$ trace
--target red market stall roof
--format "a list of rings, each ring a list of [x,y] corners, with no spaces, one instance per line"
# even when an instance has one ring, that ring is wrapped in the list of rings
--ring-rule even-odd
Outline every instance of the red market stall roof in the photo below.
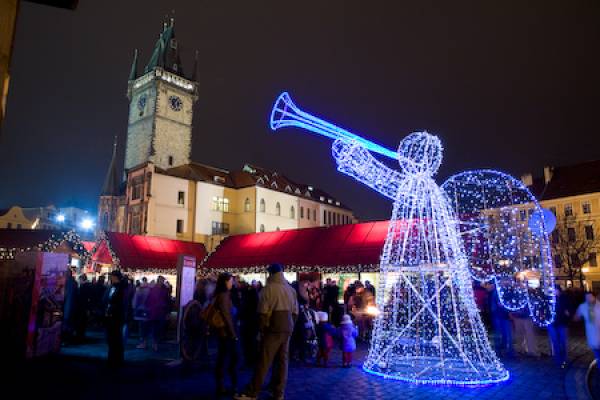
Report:
[[[203,264],[203,272],[207,273],[224,271],[237,272],[264,272],[267,265],[275,262],[284,264],[287,271],[310,271],[331,272],[352,271],[357,272],[378,271],[380,256],[387,236],[389,220],[337,226],[300,229],[231,236],[225,238]]]
[[[73,251],[83,258],[89,257],[89,253],[78,235],[73,231],[47,230],[9,229],[0,229],[0,259],[12,259],[16,251],[41,250],[51,252],[64,243],[67,243]]]
[[[178,256],[181,254],[194,256],[199,264],[206,256],[206,250],[203,244],[148,236],[111,232],[105,232],[98,241],[93,252],[92,260],[98,263],[111,264],[124,270],[133,270],[137,269],[150,270],[173,270],[177,267]]]

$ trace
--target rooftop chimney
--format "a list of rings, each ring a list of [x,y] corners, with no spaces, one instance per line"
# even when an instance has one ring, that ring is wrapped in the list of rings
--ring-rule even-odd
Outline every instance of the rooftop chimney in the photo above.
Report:
[[[554,168],[550,166],[545,166],[544,169],[544,178],[545,184],[549,183],[551,181],[553,174],[553,170]]]
[[[528,187],[533,185],[533,178],[531,173],[526,173],[521,176],[521,180],[525,186],[529,186]]]

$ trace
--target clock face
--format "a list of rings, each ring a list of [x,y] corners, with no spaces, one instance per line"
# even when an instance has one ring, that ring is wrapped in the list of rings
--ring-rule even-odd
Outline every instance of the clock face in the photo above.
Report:
[[[181,98],[180,98],[177,96],[170,96],[168,99],[170,108],[175,111],[180,111],[182,108],[183,103],[182,102]]]
[[[142,112],[144,111],[146,105],[147,99],[146,95],[141,95],[138,100],[137,105],[139,111]]]

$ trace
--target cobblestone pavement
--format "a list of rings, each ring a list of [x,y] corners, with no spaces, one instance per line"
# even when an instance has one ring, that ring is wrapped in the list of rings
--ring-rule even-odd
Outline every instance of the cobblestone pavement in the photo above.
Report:
[[[501,384],[473,388],[415,385],[385,379],[364,373],[359,366],[366,353],[366,346],[361,346],[355,355],[356,365],[350,369],[339,368],[342,356],[337,350],[332,353],[332,364],[328,369],[291,363],[286,398],[290,400],[319,399],[440,399],[550,399],[585,398],[582,378],[591,358],[584,339],[578,335],[570,338],[570,358],[574,360],[567,369],[558,368],[547,355],[537,358],[518,355],[514,358],[502,360],[511,374],[510,380]],[[134,345],[129,345],[126,353],[127,365],[117,373],[107,370],[104,362],[105,346],[98,338],[87,345],[64,348],[60,356],[23,365],[15,368],[15,384],[23,380],[20,391],[25,399],[42,392],[46,398],[59,397],[63,400],[72,398],[135,399],[214,399],[214,380],[212,370],[212,362],[187,368],[171,365],[177,353],[174,344],[165,344],[158,353],[136,350]],[[244,384],[250,379],[250,371],[242,370],[239,383]],[[548,354],[547,339],[540,338],[542,351]],[[26,384],[35,381],[35,386]]]

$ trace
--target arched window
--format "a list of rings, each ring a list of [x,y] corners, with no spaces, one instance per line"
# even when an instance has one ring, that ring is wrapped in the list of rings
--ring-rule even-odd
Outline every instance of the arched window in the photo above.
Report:
[[[263,214],[266,210],[266,204],[264,199],[261,199],[260,202],[260,212],[263,212]]]
[[[251,205],[250,200],[249,198],[246,198],[244,204],[244,210],[245,212],[249,212],[250,210]]]
[[[300,207],[300,219],[304,218],[304,207]],[[308,215],[310,220],[310,210],[308,210]]]
[[[265,232],[265,228],[264,224],[261,224],[260,227],[260,232]]]
[[[291,206],[290,211],[290,218],[295,219],[295,210],[294,206]]]
[[[277,202],[276,205],[276,215],[279,216],[281,215],[281,207],[279,202]]]

